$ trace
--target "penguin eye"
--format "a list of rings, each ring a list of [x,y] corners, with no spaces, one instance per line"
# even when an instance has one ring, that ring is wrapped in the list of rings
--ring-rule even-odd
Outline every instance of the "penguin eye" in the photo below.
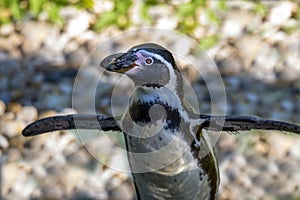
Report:
[[[146,65],[150,65],[153,64],[154,61],[153,58],[149,57],[145,59],[145,63]]]

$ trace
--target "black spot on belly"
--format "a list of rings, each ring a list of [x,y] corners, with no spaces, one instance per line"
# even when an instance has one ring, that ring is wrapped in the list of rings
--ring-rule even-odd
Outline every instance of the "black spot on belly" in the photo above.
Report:
[[[202,181],[203,181],[203,175],[200,171],[199,176],[199,180]]]

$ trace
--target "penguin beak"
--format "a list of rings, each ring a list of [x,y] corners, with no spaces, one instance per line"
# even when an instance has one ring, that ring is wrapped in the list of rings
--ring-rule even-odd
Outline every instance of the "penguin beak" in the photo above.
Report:
[[[102,61],[101,60],[100,66],[104,68],[109,71],[120,73],[125,73],[139,64],[136,63],[137,59],[138,61],[138,56],[132,53],[120,53],[112,55],[111,55],[107,57]]]

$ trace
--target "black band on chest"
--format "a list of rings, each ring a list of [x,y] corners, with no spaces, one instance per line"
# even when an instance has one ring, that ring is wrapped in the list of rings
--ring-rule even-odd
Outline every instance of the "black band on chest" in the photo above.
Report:
[[[130,105],[129,110],[130,115],[133,121],[137,123],[141,123],[145,125],[151,124],[158,120],[162,120],[166,122],[165,126],[163,127],[166,129],[178,130],[180,126],[181,120],[182,119],[178,110],[171,107],[159,101],[151,102],[143,102],[137,101],[139,102],[134,102]],[[151,120],[152,117],[152,122]]]

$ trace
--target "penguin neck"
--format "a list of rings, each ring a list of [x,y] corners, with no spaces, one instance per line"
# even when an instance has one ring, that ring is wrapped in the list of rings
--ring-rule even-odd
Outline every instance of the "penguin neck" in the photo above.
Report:
[[[179,71],[171,70],[170,71],[170,79],[168,83],[164,85],[147,84],[140,86],[136,85],[136,89],[132,97],[131,101],[134,102],[139,102],[139,103],[152,105],[157,104],[168,106],[174,109],[179,109],[177,108],[181,107],[183,96],[183,86],[182,79],[181,75]]]
[[[180,97],[177,93],[176,91],[172,90],[168,87],[164,86],[157,88],[158,87],[139,86],[135,91],[131,99],[131,104],[135,104],[151,106],[157,104],[161,105],[165,107],[169,107],[172,109],[177,109],[181,108],[181,102]]]

